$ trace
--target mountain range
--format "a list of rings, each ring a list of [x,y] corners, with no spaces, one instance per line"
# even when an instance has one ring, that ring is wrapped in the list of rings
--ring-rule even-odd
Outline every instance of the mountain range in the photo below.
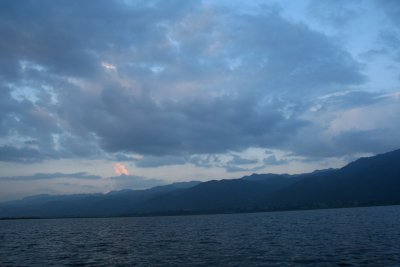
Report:
[[[0,218],[23,218],[32,217],[39,218],[62,217],[93,217],[126,216],[165,215],[190,214],[226,213],[328,208],[350,207],[380,205],[395,205],[400,204],[400,150],[390,152],[366,158],[361,158],[339,169],[331,169],[315,171],[310,173],[292,175],[286,174],[254,174],[237,179],[214,180],[205,182],[196,181],[175,183],[144,190],[132,190],[128,189],[102,194],[54,195],[39,195],[0,204]]]

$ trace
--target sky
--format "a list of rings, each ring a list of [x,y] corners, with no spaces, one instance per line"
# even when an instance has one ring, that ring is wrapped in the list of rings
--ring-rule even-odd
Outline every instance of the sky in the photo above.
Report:
[[[237,178],[254,173],[301,173],[320,169],[340,167],[357,158],[400,149],[400,2],[396,0],[337,0],[261,1],[161,0],[157,1],[113,0],[28,0],[24,1],[2,0],[0,7],[0,202],[37,194],[65,194],[105,192],[127,188],[138,189],[182,181]]]

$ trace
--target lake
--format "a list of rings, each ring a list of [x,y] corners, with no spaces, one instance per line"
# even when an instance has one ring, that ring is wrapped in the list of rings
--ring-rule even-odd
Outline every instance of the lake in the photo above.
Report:
[[[238,214],[127,218],[44,219],[0,221],[0,266],[49,266],[53,265],[84,266],[223,266],[400,266],[400,206],[278,212]]]

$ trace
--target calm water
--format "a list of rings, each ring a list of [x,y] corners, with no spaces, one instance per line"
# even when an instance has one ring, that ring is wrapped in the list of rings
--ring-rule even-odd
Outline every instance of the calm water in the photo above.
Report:
[[[45,266],[58,265],[85,266],[174,266],[178,265],[189,266],[201,265],[246,266],[400,266],[400,206],[381,207],[266,213],[220,215],[135,218],[69,219],[35,220],[0,221],[0,266]]]

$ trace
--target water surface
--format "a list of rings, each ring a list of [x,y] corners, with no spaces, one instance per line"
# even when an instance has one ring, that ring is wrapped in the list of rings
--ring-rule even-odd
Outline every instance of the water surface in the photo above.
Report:
[[[52,219],[0,221],[0,266],[50,266],[54,265],[81,266],[196,266],[203,265],[243,266],[400,266],[400,206],[280,212],[241,214],[163,217],[131,218]]]

